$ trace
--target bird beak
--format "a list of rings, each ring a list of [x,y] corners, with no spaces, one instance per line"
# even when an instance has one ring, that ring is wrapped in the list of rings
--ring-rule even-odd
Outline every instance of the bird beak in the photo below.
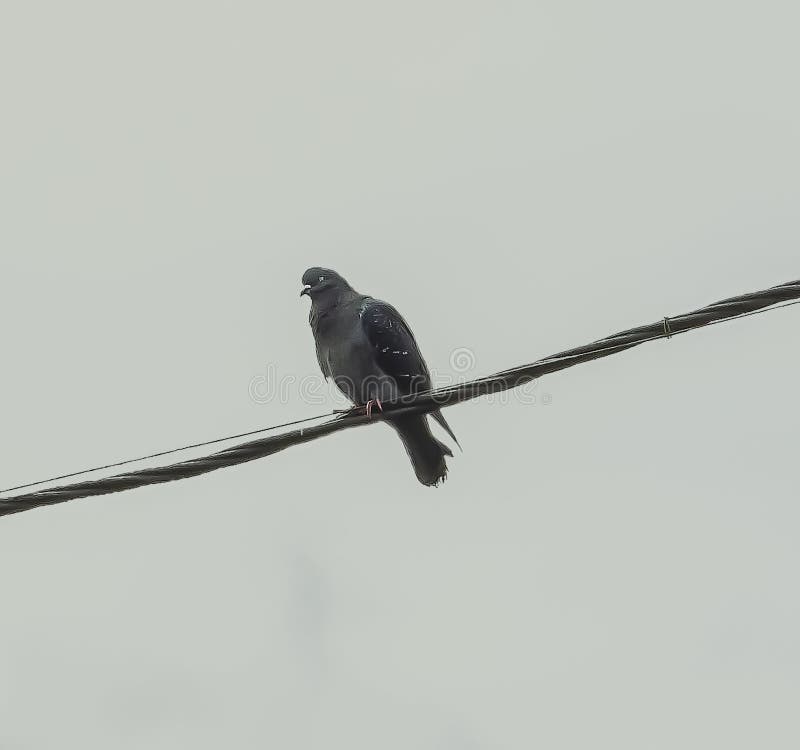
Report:
[[[306,295],[310,296],[310,289],[311,289],[310,285],[306,285],[300,292],[300,296],[302,296]]]

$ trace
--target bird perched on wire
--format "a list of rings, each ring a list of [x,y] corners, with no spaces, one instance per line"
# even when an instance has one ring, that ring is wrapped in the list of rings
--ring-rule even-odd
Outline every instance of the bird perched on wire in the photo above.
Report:
[[[382,410],[381,400],[389,400],[431,389],[430,374],[409,326],[395,308],[384,302],[358,293],[336,271],[315,267],[307,270],[302,277],[303,288],[300,294],[311,297],[309,320],[315,340],[318,362],[325,377],[333,379],[338,388],[357,406],[363,406],[369,416],[375,408]],[[387,422],[398,434],[405,447],[419,481],[426,486],[434,486],[445,479],[448,471],[444,456],[452,456],[451,450],[432,435],[426,414],[387,417]],[[458,445],[454,434],[440,411],[430,413]]]

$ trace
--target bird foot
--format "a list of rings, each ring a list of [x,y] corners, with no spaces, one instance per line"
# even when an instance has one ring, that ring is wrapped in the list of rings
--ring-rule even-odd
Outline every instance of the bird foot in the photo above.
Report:
[[[372,417],[373,404],[377,405],[379,411],[383,412],[383,408],[380,400],[376,398],[377,399],[370,399],[365,406],[366,414],[368,418]]]

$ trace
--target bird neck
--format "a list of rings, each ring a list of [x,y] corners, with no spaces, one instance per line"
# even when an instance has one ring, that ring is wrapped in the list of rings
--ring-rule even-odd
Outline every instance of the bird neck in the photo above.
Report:
[[[310,312],[310,322],[315,329],[324,324],[325,319],[333,316],[343,308],[359,299],[360,295],[351,288],[349,287],[336,290],[331,290],[322,297],[312,301]]]
[[[313,301],[313,306],[322,314],[327,314],[339,307],[346,305],[361,296],[351,288],[347,287],[342,289],[331,290],[318,299]]]

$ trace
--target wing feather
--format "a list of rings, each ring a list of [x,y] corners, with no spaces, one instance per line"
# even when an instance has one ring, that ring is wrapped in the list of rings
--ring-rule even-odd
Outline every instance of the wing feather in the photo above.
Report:
[[[376,361],[383,372],[395,380],[400,391],[404,395],[430,389],[430,374],[409,326],[396,309],[387,303],[367,297],[362,305],[360,313],[363,329],[370,344],[373,348]]]
[[[369,297],[364,300],[360,311],[362,326],[370,344],[374,349],[376,361],[381,369],[396,381],[400,393],[404,395],[430,390],[431,386],[430,374],[409,326],[396,309],[387,303]],[[439,409],[430,414],[460,447],[456,437]]]

